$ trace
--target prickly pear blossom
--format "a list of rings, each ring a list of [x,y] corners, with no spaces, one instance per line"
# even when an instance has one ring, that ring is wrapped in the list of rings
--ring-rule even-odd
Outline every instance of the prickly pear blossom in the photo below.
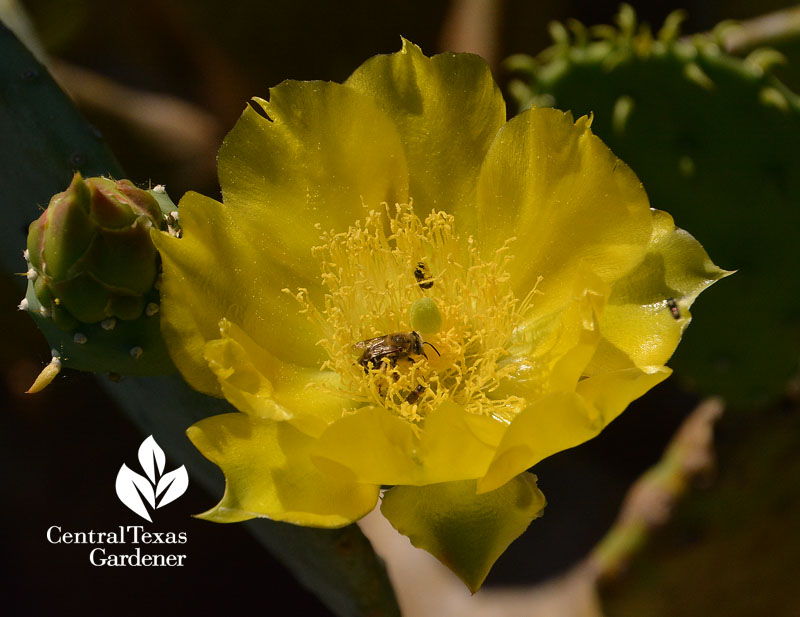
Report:
[[[164,262],[162,327],[174,361],[192,387],[228,399],[239,411],[199,421],[187,431],[194,444],[226,473],[227,489],[219,504],[201,516],[222,523],[262,516],[302,525],[336,528],[361,518],[381,499],[383,514],[417,546],[432,552],[476,591],[496,559],[542,510],[546,501],[528,469],[547,456],[593,438],[633,400],[670,375],[665,365],[690,319],[688,307],[702,290],[724,275],[689,234],[675,227],[670,215],[651,209],[637,176],[590,132],[590,120],[549,109],[531,109],[506,122],[505,103],[483,60],[470,54],[443,54],[430,58],[406,41],[400,52],[367,60],[344,84],[288,81],[271,90],[269,100],[254,99],[224,142],[218,161],[223,203],[188,193],[180,203],[183,238],[159,234],[156,241]]]

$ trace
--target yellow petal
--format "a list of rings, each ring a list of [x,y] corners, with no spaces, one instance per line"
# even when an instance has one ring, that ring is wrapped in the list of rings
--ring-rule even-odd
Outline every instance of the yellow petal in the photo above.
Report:
[[[581,268],[571,293],[566,296],[564,305],[551,313],[539,316],[521,325],[515,330],[510,349],[511,353],[505,364],[514,366],[514,371],[490,394],[494,399],[514,395],[533,400],[553,391],[572,391],[595,353],[601,339],[599,321],[604,310],[608,286],[597,276],[586,268]]]
[[[604,419],[596,409],[575,393],[563,392],[549,395],[531,404],[516,417],[509,427],[497,449],[493,460],[486,475],[478,481],[478,491],[482,493],[496,489],[517,475],[550,455],[575,446],[597,435],[605,425]]]
[[[334,394],[338,375],[298,366],[280,360],[256,344],[237,326],[223,319],[220,324],[220,338],[206,344],[205,355],[211,369],[218,378],[225,398],[240,411],[265,419],[290,421],[294,426],[310,436],[319,436],[328,424],[342,416],[343,410],[351,405],[350,401]]]
[[[647,197],[636,175],[590,132],[588,119],[584,117],[574,123],[570,114],[543,108],[529,110],[516,116],[499,131],[480,172],[478,187],[478,216],[481,244],[488,253],[496,250],[510,237],[523,234],[511,247],[514,258],[510,268],[515,287],[524,295],[535,285],[538,276],[543,276],[535,304],[536,314],[545,314],[561,304],[573,286],[582,263],[609,284],[629,271],[641,260],[651,235],[652,222]]]
[[[408,172],[399,137],[389,118],[366,96],[342,85],[333,83],[287,81],[270,90],[270,100],[253,99],[270,118],[265,118],[249,106],[224,141],[219,154],[219,173],[223,200],[239,223],[256,231],[255,240],[261,253],[259,262],[272,259],[310,279],[318,280],[320,270],[309,249],[319,243],[320,229],[342,231],[365,215],[364,205],[378,209],[381,203],[407,202]]]
[[[495,561],[515,539],[523,533],[532,520],[540,516],[545,505],[545,498],[536,485],[536,476],[525,472],[493,492],[476,494],[476,484],[474,480],[436,484],[420,487],[398,486],[391,489],[382,497],[381,512],[399,532],[409,537],[412,544],[429,552],[460,577],[473,593],[479,589]]]
[[[378,106],[393,120],[400,134],[407,158],[410,177],[409,193],[420,212],[428,212],[433,208],[446,211],[458,217],[460,230],[468,233],[472,231],[469,223],[478,171],[494,135],[505,122],[506,110],[502,96],[485,61],[476,55],[446,53],[427,58],[415,44],[404,40],[402,50],[393,54],[375,56],[361,65],[345,83],[373,98]]]
[[[665,212],[653,211],[653,232],[649,247],[642,261],[633,271],[614,283],[601,323],[601,330],[605,339],[631,359],[640,367],[663,365],[670,357],[679,343],[682,333],[691,320],[689,309],[698,294],[716,281],[730,274],[714,265],[703,248],[690,234],[674,226],[673,218]],[[607,366],[613,362],[604,355],[592,362],[596,366]],[[669,307],[670,301],[674,301],[674,308]]]
[[[341,481],[322,474],[311,462],[308,455],[314,440],[287,423],[261,419],[242,413],[216,415],[203,420],[188,429],[187,434],[196,447],[210,460],[223,470],[226,480],[225,494],[218,505],[198,517],[218,522],[236,522],[256,517],[264,517],[306,526],[327,527],[341,527],[361,518],[373,508],[377,500],[379,486]]]
[[[478,483],[479,492],[494,490],[519,473],[533,466],[548,456],[580,444],[596,436],[631,403],[671,374],[671,370],[663,366],[638,368],[629,361],[629,367],[581,379],[572,392],[553,393],[527,407],[510,425],[496,451],[495,456],[485,477],[481,478]]]
[[[257,344],[281,359],[298,365],[319,367],[324,358],[306,316],[299,313],[296,300],[280,290],[286,287],[300,287],[307,282],[264,256],[260,244],[252,238],[253,231],[233,216],[230,210],[217,201],[189,192],[180,202],[180,218],[183,235],[180,239],[161,233],[153,232],[152,237],[162,256],[163,268],[161,326],[171,357],[184,377],[195,388],[208,394],[221,395],[221,389],[204,356],[206,342],[219,338],[219,321],[226,318],[239,324]]]
[[[672,374],[672,370],[666,367],[661,366],[642,369],[638,367],[631,367],[589,377],[580,381],[575,391],[598,411],[604,427],[625,410],[629,404],[663,381]]]
[[[445,403],[427,417],[422,427],[415,427],[383,408],[367,407],[332,424],[321,437],[314,451],[314,459],[318,466],[332,475],[357,481],[387,485],[407,484],[418,485],[480,477],[484,474],[505,428],[503,424],[487,417],[470,414],[454,403]]]

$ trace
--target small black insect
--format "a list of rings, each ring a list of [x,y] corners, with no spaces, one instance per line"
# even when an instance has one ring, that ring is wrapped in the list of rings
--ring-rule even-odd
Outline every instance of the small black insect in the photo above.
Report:
[[[419,385],[406,397],[406,402],[412,405],[416,404],[419,400],[422,395],[425,391],[425,386]]]
[[[666,302],[671,314],[674,319],[678,320],[681,318],[681,314],[679,308],[675,299],[673,298],[667,298]]]
[[[428,268],[424,262],[421,261],[417,263],[414,271],[414,275],[420,288],[424,290],[430,289],[434,283],[430,276]]]

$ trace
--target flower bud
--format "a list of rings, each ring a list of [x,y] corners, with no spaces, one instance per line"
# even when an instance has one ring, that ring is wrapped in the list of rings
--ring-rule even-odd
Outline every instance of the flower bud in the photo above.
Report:
[[[161,267],[160,259],[150,236],[151,228],[168,229],[171,235],[180,236],[176,209],[163,188],[146,191],[138,188],[129,181],[97,177],[85,179],[76,173],[67,191],[54,195],[47,209],[30,225],[26,252],[28,288],[20,309],[30,313],[52,348],[54,359],[30,390],[35,393],[50,383],[62,366],[91,372],[109,372],[120,375],[145,375],[166,374],[175,371],[160,332],[158,279]]]
[[[36,275],[34,286],[36,297],[59,327],[70,330],[77,323],[96,323],[111,317],[132,321],[141,315],[145,305],[145,296],[151,291],[158,272],[157,252],[150,239],[150,227],[164,229],[164,218],[157,202],[150,193],[136,187],[128,180],[116,181],[100,177],[85,179],[77,172],[68,189],[52,198],[48,207],[29,228],[28,249],[31,266]]]

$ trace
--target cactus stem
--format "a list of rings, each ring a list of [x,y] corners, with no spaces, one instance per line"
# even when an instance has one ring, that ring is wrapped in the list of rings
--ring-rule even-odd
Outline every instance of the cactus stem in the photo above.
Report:
[[[53,356],[49,364],[42,370],[26,393],[31,394],[38,393],[50,384],[60,372],[62,364],[60,358]]]
[[[630,50],[626,48],[622,48],[614,51],[608,55],[608,56],[603,62],[602,67],[606,72],[610,72],[619,65],[630,58],[631,54]]]
[[[617,36],[617,30],[613,26],[606,24],[600,24],[596,25],[589,26],[589,32],[592,37],[597,39],[611,41],[615,40]]]
[[[666,18],[662,27],[657,34],[658,40],[665,43],[671,43],[676,41],[680,33],[681,24],[687,19],[687,13],[683,10],[679,9],[670,13]]]
[[[684,69],[684,73],[685,77],[699,86],[706,90],[713,90],[715,86],[714,82],[710,78],[700,67],[698,64],[693,62],[686,65]]]
[[[680,157],[678,161],[678,167],[679,173],[685,177],[690,177],[694,176],[695,172],[695,164],[693,159],[689,155],[685,155]]]
[[[778,89],[771,87],[765,87],[760,90],[759,95],[759,99],[763,104],[772,106],[784,112],[789,112],[789,103],[786,97]]]
[[[35,269],[31,268],[25,273],[26,278],[31,281],[35,281],[38,276],[38,275]]]
[[[160,306],[156,303],[152,302],[147,304],[145,311],[146,316],[151,317],[158,313]]]
[[[634,100],[628,95],[621,96],[615,101],[612,113],[612,123],[614,132],[618,135],[623,135],[629,118],[634,108]]]
[[[624,40],[630,40],[634,35],[637,25],[637,18],[634,10],[631,5],[623,2],[620,6],[619,11],[616,17],[616,22],[620,32]]]
[[[73,341],[77,344],[78,344],[82,345],[87,343],[88,339],[86,335],[82,333],[78,332],[76,332],[73,337]]]
[[[23,311],[27,311],[29,307],[28,301],[27,298],[23,298],[18,305],[18,310]]]
[[[570,36],[568,31],[564,26],[564,25],[557,21],[551,21],[548,25],[548,30],[551,37],[556,45],[567,48],[570,44]]]
[[[775,66],[788,63],[786,57],[780,52],[776,50],[768,48],[759,48],[749,53],[744,62],[751,67],[755,68],[757,76],[769,71]]]
[[[113,330],[116,325],[116,319],[112,317],[103,320],[100,325],[104,330],[109,331]]]
[[[575,40],[575,45],[579,47],[585,47],[588,43],[588,31],[585,25],[576,19],[568,19],[567,24],[568,28],[574,36]]]
[[[129,352],[130,356],[135,360],[137,360],[141,357],[143,353],[143,349],[139,346],[134,346],[136,347],[131,348]]]

